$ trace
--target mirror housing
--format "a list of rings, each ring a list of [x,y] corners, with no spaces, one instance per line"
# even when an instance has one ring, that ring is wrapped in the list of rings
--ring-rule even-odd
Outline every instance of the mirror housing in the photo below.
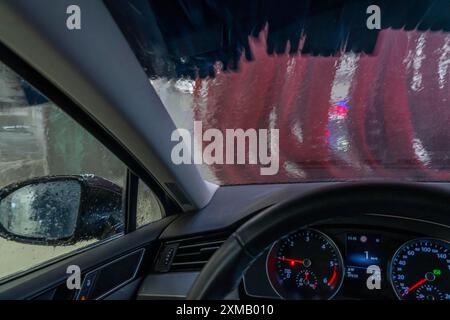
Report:
[[[80,241],[95,239],[101,240],[124,231],[124,216],[122,210],[122,188],[107,180],[93,175],[83,175],[81,176],[57,176],[37,178],[10,185],[0,190],[0,236],[9,240],[28,244],[49,245],[70,245]]]

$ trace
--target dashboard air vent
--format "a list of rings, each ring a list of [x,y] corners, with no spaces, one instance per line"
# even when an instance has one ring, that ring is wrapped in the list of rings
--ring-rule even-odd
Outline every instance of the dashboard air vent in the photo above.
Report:
[[[165,242],[162,246],[155,267],[155,271],[163,272],[182,271],[196,271],[201,270],[215,252],[223,243],[228,238],[227,234],[222,233],[220,234],[212,234],[208,235]]]

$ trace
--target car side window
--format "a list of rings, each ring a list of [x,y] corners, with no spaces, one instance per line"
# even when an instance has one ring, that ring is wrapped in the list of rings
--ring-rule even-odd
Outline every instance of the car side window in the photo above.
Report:
[[[165,214],[163,207],[161,203],[157,197],[149,187],[141,180],[139,180],[138,189],[137,205],[136,214],[136,227],[139,228],[150,223],[161,219]]]
[[[122,208],[122,196],[126,175],[126,166],[88,132],[12,70],[0,62],[0,256],[0,282],[13,275],[37,266],[61,256],[123,233],[124,229],[124,214]],[[147,221],[155,218],[144,217],[141,221]]]

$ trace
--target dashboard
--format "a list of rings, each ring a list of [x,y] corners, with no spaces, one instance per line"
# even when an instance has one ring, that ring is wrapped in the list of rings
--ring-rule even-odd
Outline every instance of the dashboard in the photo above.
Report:
[[[390,216],[369,215],[361,221],[336,221],[299,230],[282,238],[265,251],[247,271],[244,277],[241,296],[249,298],[286,299],[380,299],[423,300],[450,300],[450,248],[448,227],[430,222]]]
[[[448,242],[450,238],[450,216],[429,212],[399,213],[394,210],[380,214],[368,213],[354,217],[341,218],[338,213],[326,222],[309,225],[308,229],[315,231],[321,236],[313,241],[312,255],[303,250],[301,233],[295,240],[293,249],[280,250],[280,243],[292,235],[286,235],[265,249],[245,272],[238,289],[229,294],[235,299],[248,300],[301,299],[334,299],[338,300],[373,299],[391,300],[406,299],[449,299]],[[208,206],[197,212],[182,214],[166,227],[160,236],[161,245],[154,263],[169,261],[164,268],[156,268],[148,274],[137,296],[142,299],[167,298],[184,298],[202,269],[214,253],[229,236],[258,213],[286,199],[310,193],[337,183],[303,183],[299,184],[235,186],[220,187]],[[430,186],[450,191],[450,183],[425,183]],[[406,251],[407,260],[399,258],[395,265],[400,269],[395,276],[391,269],[394,257],[402,258]],[[272,266],[268,273],[267,262],[272,249]],[[408,256],[408,251],[414,251],[414,257]],[[319,280],[329,286],[319,286]],[[335,265],[336,275],[332,281]],[[417,238],[427,242],[417,242]]]

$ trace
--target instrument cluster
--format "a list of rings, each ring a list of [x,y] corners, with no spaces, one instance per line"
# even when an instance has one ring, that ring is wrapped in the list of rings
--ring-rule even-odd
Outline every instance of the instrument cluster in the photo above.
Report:
[[[450,244],[446,239],[423,236],[419,234],[398,232],[393,230],[364,227],[327,226],[299,230],[284,237],[272,245],[262,257],[257,260],[244,276],[244,286],[245,294],[250,297],[309,300],[330,299],[388,299],[415,300],[450,300]]]

